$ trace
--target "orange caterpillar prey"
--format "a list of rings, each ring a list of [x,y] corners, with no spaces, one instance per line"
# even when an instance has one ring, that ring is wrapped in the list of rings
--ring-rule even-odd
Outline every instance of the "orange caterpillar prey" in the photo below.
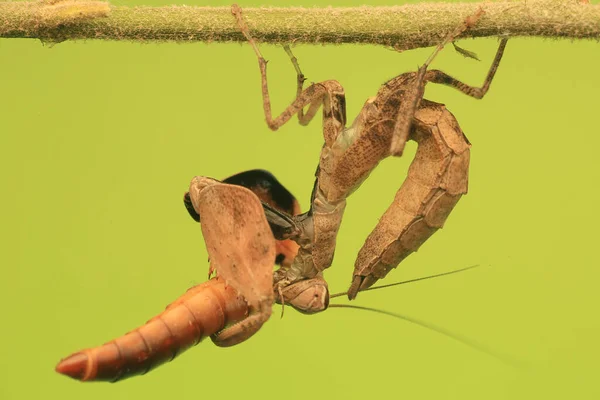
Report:
[[[167,307],[165,311],[150,320],[142,326],[124,335],[101,346],[80,351],[61,361],[56,368],[57,372],[82,381],[108,381],[113,382],[133,376],[146,373],[164,363],[172,360],[179,354],[198,343],[206,337],[221,331],[228,325],[244,320],[249,314],[248,303],[230,286],[226,286],[224,280],[218,277],[191,288],[182,296]]]

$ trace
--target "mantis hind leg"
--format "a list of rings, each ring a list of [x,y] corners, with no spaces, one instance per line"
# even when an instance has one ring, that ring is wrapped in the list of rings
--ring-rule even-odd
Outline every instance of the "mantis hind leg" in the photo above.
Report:
[[[485,80],[481,87],[474,87],[459,81],[445,73],[439,70],[430,70],[425,74],[424,81],[446,85],[454,88],[471,97],[479,99],[484,97],[488,90],[494,77],[503,55],[508,39],[509,38],[503,38],[500,43],[493,61],[491,65]]]
[[[296,71],[297,75],[297,87],[296,98],[301,97],[303,90],[303,85],[306,79],[300,68],[297,58],[294,55],[289,45],[283,45],[284,49],[288,55]],[[321,105],[322,101],[321,99],[317,99],[311,103],[309,109],[305,114],[303,108],[298,109],[298,119],[300,124],[304,126],[308,125],[312,119],[313,119]]]
[[[420,101],[423,97],[425,85],[434,75],[427,71],[428,67],[437,55],[447,44],[451,42],[459,36],[465,31],[475,25],[485,12],[481,8],[465,19],[462,23],[449,33],[443,41],[437,45],[435,50],[426,61],[419,69],[411,85],[407,86],[402,104],[400,104],[393,132],[390,148],[390,154],[394,156],[401,156],[410,133],[411,129],[413,116],[419,106]]]
[[[232,13],[235,17],[239,28],[252,47],[258,59],[261,74],[263,106],[267,124],[271,130],[277,130],[292,118],[293,115],[298,114],[300,123],[306,125],[314,116],[321,105],[324,105],[324,116],[337,115],[331,110],[336,108],[337,98],[344,95],[343,90],[337,81],[326,81],[309,86],[307,89],[302,90],[304,79],[296,59],[291,52],[289,47],[285,48],[297,72],[297,79],[298,83],[296,99],[278,116],[273,118],[266,74],[267,62],[262,55],[255,40],[251,35],[249,29],[242,16],[241,8],[236,5],[232,5]],[[326,142],[332,143],[340,129],[335,123],[328,123],[324,120],[324,133],[326,137]],[[342,129],[345,123],[345,99],[341,100],[344,110],[344,120],[342,124]],[[306,105],[310,105],[309,109],[305,115],[302,110]],[[329,139],[326,131],[332,131],[329,135],[334,137]],[[328,129],[328,125],[332,125],[333,129]],[[325,119],[331,120],[332,118]]]

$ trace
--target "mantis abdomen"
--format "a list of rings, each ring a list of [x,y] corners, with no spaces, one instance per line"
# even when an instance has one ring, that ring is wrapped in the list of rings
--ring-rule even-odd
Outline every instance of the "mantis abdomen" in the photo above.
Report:
[[[358,255],[355,265],[353,282],[349,292],[355,295],[359,289],[367,288],[394,268],[405,258],[420,247],[432,234],[442,227],[448,216],[463,194],[467,194],[470,153],[470,145],[459,126],[454,116],[442,105],[423,99],[413,121],[414,126],[410,137],[418,143],[417,152],[408,172],[407,178],[397,193],[394,200],[364,244]]]

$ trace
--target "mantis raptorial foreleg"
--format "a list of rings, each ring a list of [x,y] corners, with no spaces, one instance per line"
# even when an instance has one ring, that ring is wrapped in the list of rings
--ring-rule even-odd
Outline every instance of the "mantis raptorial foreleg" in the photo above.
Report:
[[[196,210],[193,199],[199,198],[195,193],[203,190],[210,185],[219,185],[227,187],[234,185],[242,186],[252,191],[262,203],[263,210],[276,241],[276,256],[271,262],[281,265],[280,271],[285,271],[296,258],[298,251],[298,246],[295,241],[306,240],[307,235],[305,229],[304,221],[310,219],[306,214],[298,217],[293,217],[300,213],[299,204],[291,193],[269,172],[262,170],[250,170],[229,177],[220,182],[210,178],[198,177],[193,180],[189,191],[184,196],[184,204],[190,215],[197,222],[201,221],[200,215]],[[300,311],[304,313],[312,313],[324,310],[328,306],[329,296],[328,287],[322,276],[318,275],[311,279],[305,279],[290,285],[279,285],[280,279],[274,278],[275,285],[274,293],[276,301],[282,301]],[[218,338],[220,345],[230,345],[246,339],[248,334],[257,330],[263,322],[259,316],[255,317],[251,313],[250,317],[221,333]],[[228,218],[226,213],[223,213],[223,222],[227,224]],[[213,210],[212,214],[217,215]]]
[[[249,306],[250,312],[246,318],[211,336],[214,343],[220,346],[231,346],[246,340],[259,330],[263,323],[267,321],[271,314],[274,297],[272,289],[272,267],[276,254],[276,244],[263,210],[262,204],[253,192],[241,186],[225,184],[211,178],[195,177],[192,181],[186,198],[200,220],[205,243],[210,257],[211,268],[243,297]],[[225,314],[229,304],[222,304],[221,308]]]

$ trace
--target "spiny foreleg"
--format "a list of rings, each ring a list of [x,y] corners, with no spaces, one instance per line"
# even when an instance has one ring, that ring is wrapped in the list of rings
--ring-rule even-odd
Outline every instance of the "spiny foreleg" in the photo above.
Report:
[[[217,275],[225,280],[226,284],[232,286],[247,302],[250,312],[247,317],[213,335],[211,340],[220,346],[229,346],[242,342],[257,332],[270,316],[274,297],[272,286],[273,273],[272,268],[276,253],[276,244],[259,199],[253,192],[243,186],[225,184],[211,178],[203,177],[196,177],[190,182],[189,195],[189,203],[200,220],[203,235],[211,265],[211,270],[216,270]]]

